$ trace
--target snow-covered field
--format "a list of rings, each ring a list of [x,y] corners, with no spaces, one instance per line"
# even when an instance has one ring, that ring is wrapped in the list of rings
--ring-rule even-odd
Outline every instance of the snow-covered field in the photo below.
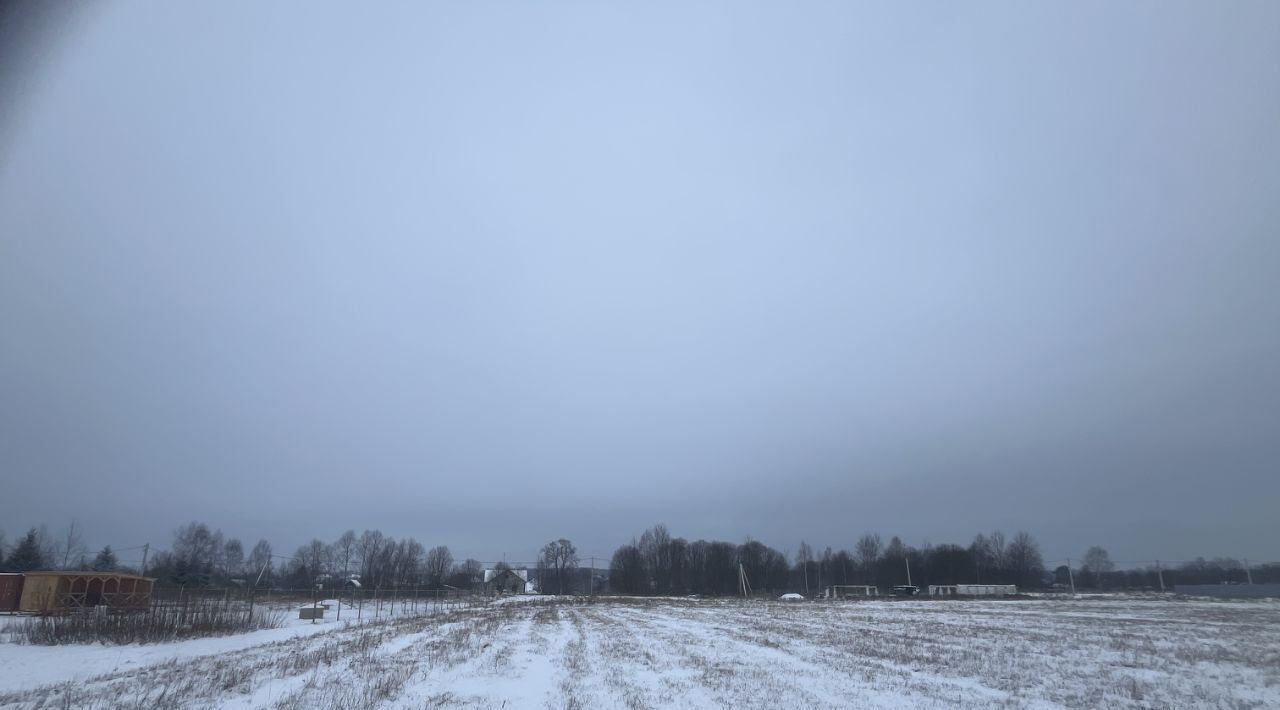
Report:
[[[561,601],[516,599],[470,608],[349,623],[300,624],[231,637],[132,647],[74,646],[47,648],[0,643],[0,707],[278,707],[468,707],[472,708],[731,707],[1280,707],[1280,602],[1131,599],[984,601],[879,601],[804,603],[630,599]]]

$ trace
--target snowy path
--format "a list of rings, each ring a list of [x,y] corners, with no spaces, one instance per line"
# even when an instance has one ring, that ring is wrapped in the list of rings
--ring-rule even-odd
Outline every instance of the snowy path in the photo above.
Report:
[[[1280,707],[1280,604],[1265,602],[1096,601],[782,603],[632,599],[574,603],[541,599],[351,626],[269,632],[283,636],[253,643],[252,636],[142,647],[48,649],[0,644],[0,668],[29,654],[46,664],[47,686],[0,692],[0,708],[140,706],[253,708],[374,707],[555,708],[850,707]],[[73,663],[52,663],[50,654],[76,658],[88,652],[114,654],[112,667],[91,677]],[[193,656],[199,645],[217,643],[231,649]]]

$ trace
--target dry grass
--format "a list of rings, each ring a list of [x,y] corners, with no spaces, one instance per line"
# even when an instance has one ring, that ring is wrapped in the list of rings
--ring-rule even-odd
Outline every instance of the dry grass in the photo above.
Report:
[[[1031,704],[1070,707],[1265,707],[1280,699],[1280,604],[1214,602],[1175,605],[1158,601],[904,602],[781,604],[765,602],[606,599],[530,604],[497,604],[430,617],[390,620],[252,648],[242,654],[171,662],[0,697],[0,707],[201,707],[234,701],[243,706],[289,708],[330,707],[770,707],[1023,707]]]
[[[168,642],[181,639],[210,637],[280,627],[284,619],[282,612],[260,608],[253,609],[243,604],[226,604],[219,600],[195,600],[185,604],[158,605],[146,612],[109,614],[103,609],[63,615],[22,618],[8,628],[10,638],[18,643],[49,645],[98,643],[123,644]]]

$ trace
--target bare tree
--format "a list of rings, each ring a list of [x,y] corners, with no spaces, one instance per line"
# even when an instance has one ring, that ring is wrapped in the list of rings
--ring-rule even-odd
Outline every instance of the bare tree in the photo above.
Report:
[[[469,589],[475,588],[477,584],[483,581],[484,566],[478,561],[470,558],[456,566],[451,575],[451,583],[454,587]]]
[[[425,573],[430,585],[435,588],[439,588],[443,585],[453,566],[453,558],[448,546],[436,546],[427,552],[425,562]]]
[[[645,594],[651,591],[645,569],[645,562],[639,548],[634,544],[620,546],[612,556],[610,563],[609,583],[614,591],[629,594]]]
[[[385,535],[377,530],[365,530],[356,545],[356,549],[359,557],[362,582],[366,585],[380,586],[379,572],[379,560],[386,545]]]
[[[797,551],[796,563],[802,570],[804,594],[809,595],[809,569],[810,565],[813,560],[813,553],[811,547],[802,540]]]
[[[244,573],[244,550],[243,545],[238,538],[230,538],[225,543],[223,547],[223,557],[222,561],[224,578],[228,580]]]
[[[670,592],[673,563],[671,551],[671,537],[665,525],[660,523],[642,533],[637,546],[645,565],[646,573],[652,581],[656,592],[660,594],[666,594]]]
[[[356,551],[357,539],[353,530],[346,530],[338,539],[334,544],[337,561],[341,568],[344,579],[350,574],[350,564]]]
[[[272,548],[269,542],[264,539],[260,539],[251,550],[248,560],[248,575],[255,585],[260,581],[265,580],[270,583]]]
[[[988,539],[988,547],[991,565],[997,570],[1003,572],[1009,569],[1007,556],[1006,541],[1003,531],[996,530],[992,532]]]
[[[394,586],[414,585],[418,583],[425,551],[424,547],[415,538],[406,538],[388,545],[390,553],[390,559],[389,578]]]
[[[990,544],[985,535],[978,533],[969,546],[969,552],[974,561],[975,583],[981,583],[982,579],[982,569],[991,567],[991,557]]]
[[[562,538],[547,544],[543,547],[540,561],[541,565],[551,572],[557,583],[557,594],[564,594],[570,570],[576,567],[579,561],[576,548],[571,541]],[[546,592],[546,588],[541,591]]]
[[[1006,551],[1007,566],[1013,577],[1014,583],[1020,586],[1029,586],[1037,583],[1044,574],[1044,566],[1039,546],[1031,535],[1024,531],[1019,531],[1010,542]]]
[[[1114,564],[1111,560],[1107,551],[1102,546],[1092,546],[1086,552],[1083,559],[1083,570],[1087,573],[1094,575],[1098,587],[1102,587],[1102,574],[1114,571]]]
[[[215,571],[219,567],[223,552],[223,539],[221,531],[211,531],[203,522],[193,522],[175,531],[172,551],[178,570],[178,581],[185,583],[207,584]]]
[[[326,566],[327,558],[327,547],[325,543],[317,538],[299,548],[294,556],[294,560],[301,568],[302,579],[297,581],[304,581],[309,584],[315,582],[316,578],[329,571]]]
[[[47,525],[42,523],[36,532],[36,540],[43,563],[48,569],[56,569],[61,559],[61,546],[57,537],[50,532]]]
[[[83,541],[83,529],[76,520],[72,520],[59,539],[60,567],[67,569],[71,566],[71,562],[85,555],[87,549]]]
[[[827,585],[833,584],[834,575],[835,553],[831,547],[827,546],[824,550],[818,563],[817,578],[815,581],[815,590],[820,594],[824,587],[824,579]]]
[[[861,569],[866,577],[868,582],[873,581],[873,571],[882,551],[882,541],[878,534],[869,533],[862,536],[855,545],[854,553]]]

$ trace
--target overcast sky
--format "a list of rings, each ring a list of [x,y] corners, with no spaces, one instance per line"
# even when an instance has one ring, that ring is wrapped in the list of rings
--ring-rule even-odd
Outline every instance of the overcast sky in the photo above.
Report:
[[[114,2],[9,25],[0,145],[0,525],[11,539],[32,524],[81,520],[93,545],[169,544],[173,528],[193,518],[287,551],[308,539],[375,527],[482,559],[528,560],[547,539],[571,537],[584,554],[605,554],[659,520],[681,536],[847,547],[866,530],[910,542],[968,542],[977,531],[1028,529],[1052,561],[1103,543],[1118,561],[1228,555],[1275,560],[1280,528],[1280,2],[1262,2],[980,3],[512,3]]]

